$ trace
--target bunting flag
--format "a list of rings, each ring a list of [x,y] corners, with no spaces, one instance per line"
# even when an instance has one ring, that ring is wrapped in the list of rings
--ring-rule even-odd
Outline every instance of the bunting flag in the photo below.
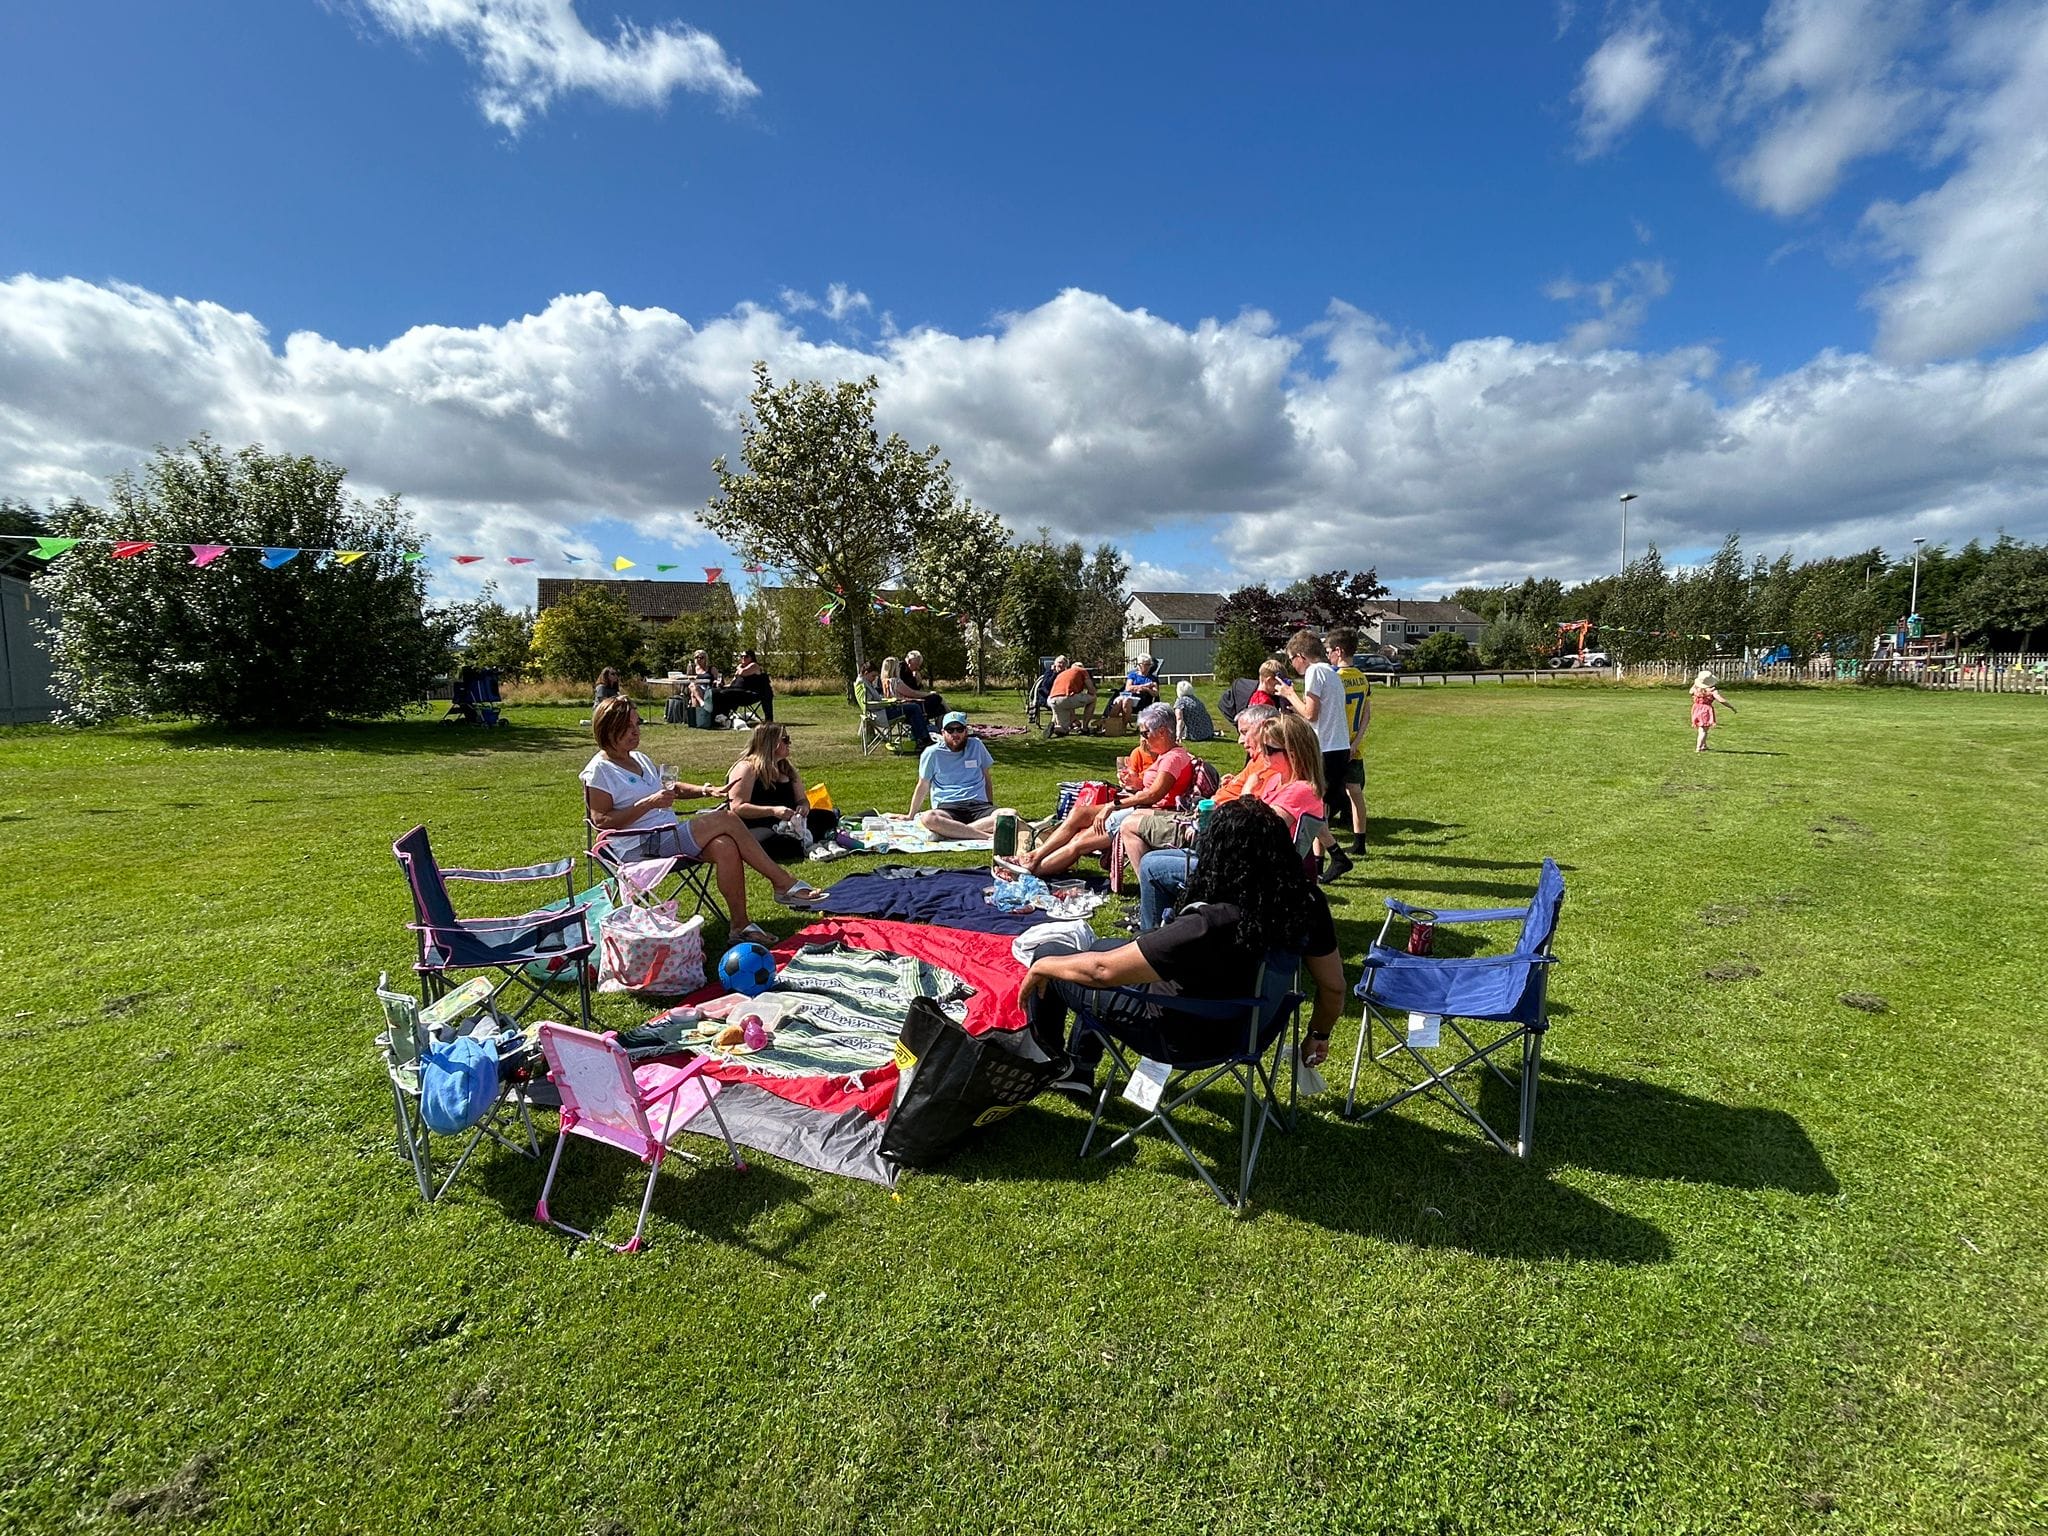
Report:
[[[196,544],[191,546],[191,565],[203,568],[226,553],[228,546],[216,544]]]
[[[425,558],[424,552],[405,552],[401,558],[402,563],[408,564],[417,563]]]
[[[706,583],[717,583],[723,572],[723,567],[704,567]]]
[[[742,568],[746,574],[755,575],[764,573],[767,569],[765,565],[757,563],[745,563]]]
[[[664,572],[679,568],[679,565],[675,563],[658,563],[655,568],[659,572]]]
[[[570,563],[583,563],[583,558],[569,553],[565,551],[563,558]]]
[[[128,558],[137,556],[157,546],[154,541],[116,541],[109,554],[114,558]]]
[[[75,538],[35,537],[36,547],[32,554],[46,562],[55,559],[81,542]]]
[[[471,554],[453,556],[453,562],[457,565],[466,565],[482,561],[485,557],[478,555]]]
[[[348,566],[365,557],[366,551],[335,551],[333,557],[334,563],[341,566]]]
[[[507,565],[520,566],[533,562],[534,557],[514,556],[507,556],[506,561]]]
[[[633,568],[636,563],[623,556],[619,556],[614,559],[612,567],[615,571],[620,572]]]
[[[261,564],[268,569],[277,569],[289,563],[302,552],[300,548],[267,547],[262,551]]]

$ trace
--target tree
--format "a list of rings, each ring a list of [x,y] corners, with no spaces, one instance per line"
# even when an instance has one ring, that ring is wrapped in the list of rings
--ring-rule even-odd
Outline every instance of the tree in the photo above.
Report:
[[[475,602],[459,606],[453,613],[460,621],[459,640],[461,660],[464,665],[495,670],[502,679],[510,681],[524,677],[532,665],[533,616],[530,611],[507,609],[498,599],[495,585],[487,583]]]
[[[1374,600],[1388,595],[1388,589],[1378,581],[1374,568],[1356,574],[1344,569],[1303,577],[1277,595],[1294,629],[1305,626],[1322,631],[1338,627],[1364,628],[1374,612]]]
[[[968,650],[974,669],[977,694],[986,690],[988,645],[1001,605],[1014,543],[999,517],[969,501],[933,516],[919,529],[905,577],[922,602],[936,609],[959,614],[966,622]]]
[[[1012,673],[1025,678],[1036,677],[1040,658],[1066,650],[1079,600],[1080,552],[1078,544],[1054,545],[1043,527],[1035,540],[1014,546],[1004,592],[998,611],[997,627],[1006,638]]]
[[[1600,636],[1617,662],[1659,659],[1666,654],[1666,609],[1669,587],[1661,556],[1654,544],[1621,574],[1604,607]]]
[[[272,455],[253,445],[231,453],[203,436],[175,451],[159,448],[148,464],[114,479],[105,511],[77,501],[51,515],[52,533],[65,537],[134,541],[155,546],[116,560],[102,547],[80,547],[54,561],[40,585],[55,611],[47,630],[63,720],[86,725],[123,716],[185,716],[234,725],[306,725],[332,717],[377,717],[419,702],[449,661],[454,632],[450,619],[427,611],[416,531],[394,497],[369,504],[343,494],[344,469],[309,456]],[[252,547],[235,547],[196,568],[191,546],[220,544],[278,549],[362,551],[347,565],[305,554],[266,568]]]
[[[739,647],[741,628],[739,611],[729,586],[714,583],[705,608],[679,615],[646,639],[643,654],[644,664],[652,671],[682,670],[697,649],[704,650],[712,664],[721,668],[729,668]]]
[[[1104,541],[1084,560],[1079,560],[1079,594],[1067,648],[1076,656],[1095,666],[1123,665],[1123,641],[1129,598],[1126,586],[1130,571],[1130,560],[1115,546]],[[1077,543],[1071,548],[1077,557],[1081,548]]]
[[[817,622],[816,616],[830,595],[815,587],[765,586],[753,589],[741,613],[740,630],[743,644],[756,650],[772,674],[778,677],[824,677],[837,665],[838,657],[830,630]]]
[[[1272,648],[1265,644],[1249,618],[1238,617],[1222,627],[1212,664],[1218,677],[1227,682],[1243,677],[1256,677],[1262,662],[1272,654]]]
[[[1286,605],[1262,583],[1253,583],[1228,593],[1218,607],[1217,623],[1221,632],[1240,620],[1248,625],[1258,637],[1262,654],[1277,650],[1296,626],[1290,622]]]
[[[843,626],[855,668],[865,656],[864,637],[876,595],[887,585],[921,528],[954,507],[950,468],[935,445],[916,452],[896,433],[881,439],[875,426],[877,379],[827,385],[813,380],[774,385],[765,362],[756,362],[749,414],[741,424],[744,474],[732,473],[723,454],[711,466],[720,486],[701,516],[707,527],[750,560],[774,567],[793,585],[819,584],[845,602],[833,622]]]
[[[1469,644],[1462,634],[1454,630],[1443,630],[1427,636],[1418,644],[1408,662],[1407,671],[1471,671],[1477,662]]]
[[[2020,650],[2033,650],[2036,635],[2048,626],[2048,546],[2029,546],[2002,534],[1985,556],[1974,577],[1955,594],[1956,623],[1965,639],[1985,644],[2005,644]]]
[[[589,684],[606,665],[628,671],[639,661],[644,632],[622,598],[600,587],[581,587],[563,601],[542,611],[535,621],[532,643],[533,660],[542,677]]]

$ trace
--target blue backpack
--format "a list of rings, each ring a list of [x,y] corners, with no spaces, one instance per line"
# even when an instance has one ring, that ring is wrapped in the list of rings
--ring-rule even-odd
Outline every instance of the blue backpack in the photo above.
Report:
[[[498,1096],[499,1064],[495,1044],[465,1035],[430,1047],[422,1055],[420,1065],[421,1113],[430,1130],[443,1134],[453,1134],[472,1127],[488,1115]]]

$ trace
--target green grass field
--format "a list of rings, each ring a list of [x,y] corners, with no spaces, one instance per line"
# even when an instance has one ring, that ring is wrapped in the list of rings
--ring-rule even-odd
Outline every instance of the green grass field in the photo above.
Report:
[[[2044,1174],[2044,700],[1847,690],[1747,692],[1707,756],[1694,756],[1683,692],[1579,686],[1383,692],[1371,733],[1373,856],[1337,890],[1345,953],[1363,951],[1385,893],[1456,906],[1514,900],[1549,853],[1568,878],[1534,1156],[1519,1164],[1425,1105],[1349,1126],[1325,1103],[1266,1151],[1249,1219],[1231,1219],[1164,1144],[1081,1164],[1081,1113],[1041,1100],[948,1165],[889,1192],[760,1159],[744,1178],[711,1164],[664,1178],[642,1257],[571,1247],[529,1220],[542,1169],[500,1154],[428,1209],[392,1152],[370,987],[411,960],[392,837],[423,819],[447,862],[507,865],[579,849],[577,711],[521,707],[498,734],[418,721],[285,741],[173,727],[0,731],[0,1033],[10,1090],[0,1110],[0,1529],[34,1532],[167,1524],[227,1531],[2036,1531],[2048,1526],[2048,1174]],[[791,700],[800,763],[848,809],[907,804],[911,763],[856,755],[844,705]],[[1041,812],[1057,779],[1104,769],[1122,742],[999,742],[1000,797]],[[740,738],[650,727],[648,750],[695,777],[721,769]],[[630,1221],[628,1164],[587,1149],[568,1197]],[[802,922],[757,891],[760,918],[785,934]],[[1349,1068],[1357,1012],[1339,1030],[1331,1080]],[[607,1025],[647,1011],[603,998]],[[1199,1126],[1221,1144],[1230,1100]]]

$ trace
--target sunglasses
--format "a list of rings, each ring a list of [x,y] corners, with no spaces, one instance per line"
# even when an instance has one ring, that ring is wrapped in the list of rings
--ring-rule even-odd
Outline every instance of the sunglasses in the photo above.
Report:
[[[945,734],[966,734],[969,728],[965,725],[947,725],[942,728]]]

